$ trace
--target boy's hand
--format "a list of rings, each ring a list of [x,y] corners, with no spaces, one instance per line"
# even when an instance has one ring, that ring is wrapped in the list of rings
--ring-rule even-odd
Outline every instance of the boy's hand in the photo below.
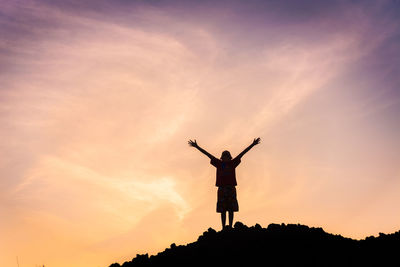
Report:
[[[189,140],[188,143],[189,145],[194,147],[197,148],[198,146],[197,142],[195,141],[197,140],[191,141],[193,140]]]
[[[259,144],[260,142],[260,138],[258,137],[259,138],[255,138],[252,144],[253,146]]]

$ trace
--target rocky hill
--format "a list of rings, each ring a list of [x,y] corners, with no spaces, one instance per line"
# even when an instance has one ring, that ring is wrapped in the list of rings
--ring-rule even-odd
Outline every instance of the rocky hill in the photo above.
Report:
[[[129,262],[122,263],[122,267],[151,266],[273,266],[400,266],[400,231],[389,235],[380,233],[378,237],[368,237],[362,240],[355,240],[327,233],[321,228],[311,228],[305,225],[293,224],[271,224],[266,228],[262,228],[259,224],[249,227],[237,221],[233,228],[217,232],[211,228],[200,236],[196,242],[178,246],[173,244],[162,252],[149,257],[148,254],[138,255]],[[120,267],[120,263],[114,263],[109,267]]]

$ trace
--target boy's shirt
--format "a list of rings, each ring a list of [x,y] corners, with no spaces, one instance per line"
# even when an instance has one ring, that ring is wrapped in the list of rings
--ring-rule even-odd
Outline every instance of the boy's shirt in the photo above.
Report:
[[[217,168],[216,173],[216,187],[229,185],[233,186],[236,186],[237,184],[235,172],[235,168],[240,164],[241,160],[240,158],[236,157],[228,162],[224,162],[221,160],[216,158],[212,158],[210,162],[211,164]]]

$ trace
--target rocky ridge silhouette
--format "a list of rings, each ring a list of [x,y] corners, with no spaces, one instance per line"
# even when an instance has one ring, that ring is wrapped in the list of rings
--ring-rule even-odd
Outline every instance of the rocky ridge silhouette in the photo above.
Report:
[[[400,266],[400,257],[398,253],[400,248],[400,231],[390,234],[380,233],[378,237],[371,236],[361,240],[356,240],[337,235],[327,233],[321,228],[316,228],[298,224],[271,224],[266,228],[262,228],[259,224],[249,227],[240,222],[236,222],[233,229],[226,229],[218,232],[211,228],[200,236],[196,242],[178,246],[174,243],[162,252],[151,256],[147,254],[138,255],[130,261],[125,262],[121,265],[113,262],[109,267],[165,266],[200,266],[213,265],[236,266]]]

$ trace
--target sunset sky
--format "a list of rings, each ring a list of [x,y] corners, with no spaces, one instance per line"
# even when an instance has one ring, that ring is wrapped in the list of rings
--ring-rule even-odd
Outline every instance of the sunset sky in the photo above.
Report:
[[[224,149],[236,156],[258,136],[262,142],[245,155],[237,169],[239,211],[234,218],[248,225],[278,223],[299,223],[322,228],[328,232],[358,239],[381,232],[390,233],[400,229],[400,1],[176,1],[78,0],[18,1],[0,0],[0,266],[17,266],[24,267],[41,265],[59,267],[107,266],[114,262],[130,260],[138,253],[157,253],[172,243],[183,244],[195,241],[199,235],[210,227],[220,230],[220,218],[216,211],[215,169],[207,157],[188,145],[188,139],[196,139],[199,145],[218,158]]]

